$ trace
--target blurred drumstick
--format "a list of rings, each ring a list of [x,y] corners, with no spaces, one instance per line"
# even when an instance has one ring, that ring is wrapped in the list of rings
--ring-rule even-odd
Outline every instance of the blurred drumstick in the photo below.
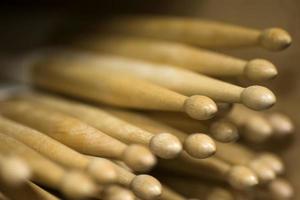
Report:
[[[278,178],[274,180],[269,184],[268,183],[267,188],[272,198],[278,200],[286,200],[291,199],[294,195],[294,190],[291,184],[286,180],[282,178]]]
[[[289,117],[281,113],[277,112],[269,112],[263,115],[266,118],[270,124],[273,130],[273,135],[280,138],[285,137],[292,134],[293,133],[295,128],[293,123]]]
[[[272,153],[268,152],[263,152],[265,153],[260,153],[256,159],[273,169],[273,171],[277,174],[282,174],[284,172],[285,168],[283,161],[276,155]]]
[[[0,173],[1,181],[4,183],[13,187],[17,186],[23,183],[31,177],[31,170],[27,164],[24,160],[18,157],[14,156],[9,156],[1,155],[1,151],[0,153]]]
[[[49,187],[57,189],[67,196],[73,198],[81,198],[91,196],[96,193],[96,185],[92,182],[90,178],[84,174],[76,171],[72,171],[68,172],[63,168],[57,164],[47,159],[32,149],[28,147],[22,143],[10,137],[0,133],[0,152],[3,154],[14,154],[24,159],[32,171],[32,179],[36,182],[43,184]]]
[[[208,136],[204,134],[199,134],[201,133],[196,134],[188,135],[182,132],[150,118],[145,115],[139,113],[122,110],[118,109],[110,108],[105,108],[106,111],[126,121],[142,128],[154,134],[169,133],[177,137],[183,144],[184,150],[189,154],[194,157],[199,158],[206,158],[211,156],[215,153],[216,149],[214,141]]]
[[[292,40],[289,34],[284,30],[277,28],[273,28],[262,30],[253,29],[224,23],[189,18],[179,17],[147,16],[135,16],[129,17],[123,16],[118,18],[114,18],[103,25],[100,30],[119,33],[123,33],[136,36],[144,36],[146,37],[163,39],[198,45],[202,47],[211,48],[233,48],[246,47],[259,46],[266,49],[274,51],[282,50],[286,48],[290,45]]]
[[[215,140],[222,142],[226,142],[224,143],[235,141],[237,140],[239,136],[238,131],[236,126],[227,120],[219,119],[215,119],[203,121],[194,120],[187,116],[181,115],[175,114],[177,113],[165,112],[147,112],[147,114],[153,118],[158,119],[156,120],[161,121],[168,125],[183,131],[190,134],[191,133],[195,133],[200,131],[203,132],[207,133],[212,136]]]
[[[0,200],[9,200],[8,197],[5,197],[7,196],[0,191]]]
[[[202,49],[196,48],[182,44],[173,42],[169,42],[161,40],[157,40],[146,38],[111,36],[98,36],[82,38],[76,45],[89,49],[117,55],[130,57],[160,63],[166,64],[188,69],[211,76],[218,77],[227,77],[242,76],[253,81],[262,81],[274,78],[277,74],[277,70],[275,66],[267,60],[261,59],[254,59],[249,61]]]
[[[98,102],[106,103],[111,105],[134,108],[144,109],[177,111],[185,112],[191,117],[202,120],[212,118],[217,111],[216,104],[208,97],[196,95],[191,97],[188,97],[144,80],[131,76],[120,73],[116,73],[107,69],[97,68],[97,70],[91,66],[96,64],[89,54],[77,53],[70,53],[63,52],[42,57],[31,66],[31,75],[33,83],[41,87],[66,94],[75,96]]]
[[[133,144],[140,144],[148,146],[151,151],[156,155],[162,158],[169,159],[177,156],[181,152],[182,148],[180,141],[175,136],[166,133],[154,135],[154,134],[131,124],[111,114],[103,109],[99,107],[94,107],[75,102],[49,96],[40,94],[24,95],[20,98],[33,103],[37,103],[47,107],[61,111],[78,118],[92,126],[104,132],[112,137],[116,138],[126,143]],[[137,170],[137,166],[141,165],[139,163],[138,156],[130,159],[130,162],[125,163],[132,169]],[[144,155],[143,157],[145,160],[146,158]]]
[[[136,175],[129,171],[118,165],[113,163],[118,175],[118,183],[123,186],[127,187],[133,191],[136,196],[142,199],[149,200],[153,200],[158,198],[161,194],[162,190],[160,182],[153,177],[152,176],[141,174],[143,175]],[[96,157],[93,158],[97,159]]]
[[[265,141],[268,138],[272,135],[273,129],[269,122],[262,116],[257,114],[256,112],[249,109],[241,105],[236,104],[231,112],[227,115],[228,119],[238,126],[241,130],[242,128],[241,134],[245,139],[251,142],[257,143]]]
[[[118,73],[146,80],[158,85],[188,96],[195,95],[204,95],[218,102],[237,103],[242,103],[248,107],[255,110],[261,110],[269,108],[276,102],[276,98],[270,90],[261,86],[250,86],[245,88],[219,80],[188,70],[166,65],[162,65],[155,63],[151,63],[133,59],[121,57],[95,54],[85,54],[87,55],[76,59],[83,63],[89,63],[88,67],[89,71],[98,74],[111,74],[109,73],[116,74]]]
[[[0,132],[16,139],[30,147],[43,155],[60,164],[67,167],[85,171],[98,181],[101,183],[105,183],[114,182],[116,178],[116,172],[112,165],[104,159],[93,160],[87,158],[83,155],[55,140],[42,133],[28,127],[22,125],[10,120],[0,116]]]
[[[239,165],[243,165],[247,166],[254,171],[259,179],[259,181],[263,183],[268,182],[274,179],[275,179],[276,175],[272,168],[264,162],[260,160],[258,155],[256,155],[253,151],[249,149],[245,146],[235,143],[227,144],[217,143],[217,147],[218,151],[216,153],[216,157],[217,157],[223,160],[232,164]]]
[[[185,200],[188,199],[184,197],[180,194],[173,190],[169,187],[165,185],[163,185],[163,188],[162,193],[159,199],[162,200]],[[194,200],[196,200],[195,198]]]
[[[135,197],[133,193],[129,190],[121,187],[117,185],[109,185],[105,187],[104,186],[103,195],[103,200],[135,200]]]
[[[159,176],[160,180],[182,194],[190,198],[196,198],[208,200],[234,200],[235,198],[231,191],[225,188],[207,180],[193,179],[184,177],[180,177],[172,175],[167,175],[163,174],[165,175]]]
[[[205,177],[228,182],[231,185],[235,188],[239,189],[243,189],[247,188],[252,187],[258,183],[258,180],[256,176],[253,171],[246,167],[238,165],[232,165],[219,159],[215,157],[211,157],[206,159],[196,159],[191,157],[187,154],[184,151],[177,160],[167,160],[169,161],[162,160],[159,162],[159,166],[175,173],[187,174],[193,177]]]
[[[137,145],[132,145],[128,146],[120,141],[107,135],[96,129],[77,119],[56,111],[49,109],[37,104],[19,100],[12,100],[10,101],[4,102],[0,105],[1,107],[0,113],[4,116],[18,122],[33,128],[42,132],[70,147],[82,153],[92,155],[117,159],[121,160],[132,165],[131,163],[140,164],[133,167],[142,171],[150,169],[155,163],[155,157],[144,147]],[[138,159],[138,163],[136,159]]]

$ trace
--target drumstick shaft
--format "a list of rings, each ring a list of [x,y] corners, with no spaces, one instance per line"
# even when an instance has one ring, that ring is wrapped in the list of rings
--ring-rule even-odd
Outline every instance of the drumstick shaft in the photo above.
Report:
[[[249,61],[202,49],[193,47],[178,43],[145,38],[112,36],[98,36],[84,38],[74,45],[85,48],[126,57],[130,57],[169,65],[173,65],[177,67],[189,69],[198,72],[212,76],[221,77],[244,76],[249,79],[259,81],[274,78],[277,74],[276,67],[268,61],[261,59],[257,59]]]
[[[217,22],[195,19],[172,17],[150,16],[141,16],[123,17],[121,18],[115,18],[109,21],[101,27],[101,31],[105,30],[109,32],[119,33],[123,33],[136,36],[143,36],[162,39],[169,40],[198,45],[202,47],[211,48],[233,48],[255,46],[260,46],[270,50],[283,50],[291,44],[291,38],[288,33],[283,30],[277,28],[271,29],[267,29],[262,31],[254,29]]]

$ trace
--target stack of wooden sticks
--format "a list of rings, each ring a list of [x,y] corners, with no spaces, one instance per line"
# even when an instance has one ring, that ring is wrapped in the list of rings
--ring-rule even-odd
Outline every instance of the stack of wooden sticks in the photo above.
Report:
[[[278,28],[259,30],[197,19],[153,16],[129,16],[110,19],[100,24],[89,34],[60,46],[48,48],[25,56],[10,66],[23,71],[22,76],[17,76],[19,80],[38,89],[2,91],[0,106],[0,183],[1,199],[55,199],[152,200],[158,199],[167,200],[201,199],[212,200],[255,199],[290,199],[293,195],[293,189],[289,182],[284,179],[285,166],[277,155],[262,148],[268,141],[279,140],[287,140],[293,133],[293,125],[290,119],[280,112],[267,111],[276,101],[275,95],[266,87],[255,85],[244,87],[234,84],[237,78],[257,83],[273,79],[277,74],[277,69],[271,62],[263,59],[244,60],[205,49],[261,47],[271,51],[283,50],[291,44],[291,38],[287,32]],[[9,74],[15,78],[17,74]]]

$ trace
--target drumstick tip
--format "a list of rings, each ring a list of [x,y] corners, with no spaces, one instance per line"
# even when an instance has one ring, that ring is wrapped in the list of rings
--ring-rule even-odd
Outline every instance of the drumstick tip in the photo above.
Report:
[[[271,126],[268,122],[267,120],[260,116],[255,116],[248,119],[244,126],[244,133],[245,131],[244,137],[248,139],[250,141],[255,143],[259,143],[264,141],[270,137],[272,135],[273,131],[272,127]]]
[[[1,176],[4,182],[10,185],[15,186],[29,179],[31,175],[31,172],[29,168],[25,162],[17,157],[12,156],[10,157],[6,157],[4,163],[1,163]]]
[[[285,180],[281,178],[277,178],[269,184],[269,190],[274,198],[281,199],[290,199],[294,196],[294,192],[293,188],[290,183]]]
[[[233,123],[225,121],[216,121],[218,122],[213,122],[209,128],[209,131],[212,136],[217,140],[224,143],[227,143],[235,141],[239,138],[238,130],[236,126]]]
[[[248,168],[247,167],[236,165],[238,166],[233,166],[229,172],[229,182],[233,187],[243,189],[247,188],[252,187],[258,184],[258,179],[254,172]]]
[[[289,135],[293,132],[295,128],[293,122],[286,116],[280,113],[272,113],[267,116],[268,117],[268,121],[271,125],[273,128],[275,134],[280,137]]]
[[[161,194],[162,192],[162,187],[159,181],[154,178],[154,177],[147,175],[137,175],[132,181],[130,186],[134,193],[136,195],[142,199],[149,200],[157,199]]]
[[[244,73],[247,78],[248,79],[252,81],[263,81],[272,79],[276,77],[278,73],[278,72],[275,66],[270,62],[266,60],[262,59],[253,59],[246,63],[246,65],[244,69]]]
[[[266,164],[272,168],[275,172],[277,174],[282,174],[284,172],[284,168],[285,168],[283,163],[281,159],[277,156],[271,153],[262,153],[259,157],[258,159],[262,162]]]
[[[115,182],[115,181],[117,178],[117,173],[113,165],[109,162],[103,159],[92,159],[87,169],[88,173],[93,177],[100,183],[110,183]]]
[[[125,150],[123,156],[124,159],[123,160],[126,164],[130,168],[135,171],[140,172],[145,172],[149,170],[155,165],[157,161],[155,156],[149,151],[149,149],[143,146],[135,144],[131,144],[133,145],[129,145]]]
[[[184,103],[184,111],[191,117],[195,119],[202,120],[206,120],[211,118],[214,117],[217,112],[217,106],[215,102],[211,99],[208,97],[199,95],[195,95],[186,99],[186,100]]]
[[[97,189],[96,186],[89,177],[82,173],[76,171],[72,171],[65,174],[61,187],[63,193],[70,198],[79,199],[89,197],[91,197],[97,193]]]
[[[267,49],[273,51],[278,51],[283,50],[290,46],[292,42],[292,39],[288,32],[282,29],[278,28],[269,28],[271,29],[267,29],[263,30],[260,36],[260,41],[262,46]]]
[[[105,186],[103,193],[103,199],[108,200],[135,200],[135,197],[133,193],[129,190],[116,185],[110,185],[106,187]]]
[[[255,86],[252,86],[245,88],[241,94],[241,102],[248,107],[254,110],[262,110],[267,109],[271,107],[275,104],[276,100],[276,98],[274,94],[267,88],[262,86],[258,86],[254,85]]]
[[[216,145],[212,138],[208,136],[205,134],[198,133],[196,134],[189,135],[185,140],[183,146],[187,153],[196,158],[202,159],[207,158],[213,155],[216,151]]]
[[[258,178],[260,182],[265,183],[269,182],[275,179],[276,177],[276,175],[272,168],[271,168],[262,162],[256,159],[253,159],[249,164],[250,169],[252,169],[254,171]]]
[[[182,150],[182,145],[178,138],[175,136],[169,133],[162,133],[158,134],[153,137],[152,138],[150,142],[150,148],[153,153],[158,156],[165,159],[170,159],[176,157]]]

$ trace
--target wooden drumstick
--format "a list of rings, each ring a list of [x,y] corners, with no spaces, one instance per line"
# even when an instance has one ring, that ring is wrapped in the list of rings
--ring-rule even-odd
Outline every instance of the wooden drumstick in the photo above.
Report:
[[[186,200],[188,199],[184,197],[180,194],[173,190],[169,187],[165,185],[163,185],[163,188],[162,193],[159,199],[162,200]]]
[[[141,174],[143,175],[136,175],[128,171],[120,166],[116,164],[114,164],[114,166],[118,173],[118,183],[131,189],[137,197],[147,200],[152,200],[156,199],[161,195],[162,191],[162,187],[159,181],[153,177],[149,175]]]
[[[57,189],[67,196],[73,198],[80,198],[92,196],[96,193],[96,185],[92,182],[90,178],[84,174],[76,171],[71,171],[69,172],[57,164],[47,159],[32,149],[28,147],[22,143],[10,137],[0,133],[0,150],[2,154],[15,154],[15,155],[23,158],[28,165],[32,171],[32,179],[36,182],[43,184],[49,187]]]
[[[228,119],[238,126],[241,130],[241,134],[246,140],[251,142],[258,143],[262,142],[266,140],[272,135],[273,131],[273,129],[269,122],[267,121],[265,117],[262,116],[257,114],[257,112],[251,110],[241,105],[236,104],[233,109],[228,115]]]
[[[101,26],[101,31],[104,31],[118,33],[123,33],[136,36],[143,36],[152,38],[156,38],[181,42],[191,44],[195,44],[207,48],[233,48],[246,47],[259,46],[266,49],[274,51],[282,50],[286,48],[290,45],[292,40],[290,35],[285,30],[278,28],[273,28],[262,30],[260,30],[218,22],[209,21],[189,18],[179,17],[146,16],[123,16],[119,18],[114,18]]]
[[[60,200],[57,197],[47,191],[35,184],[31,182],[28,182],[28,183],[30,187],[34,191],[45,200]]]
[[[164,183],[165,183],[177,191],[186,196],[190,198],[196,198],[210,200],[234,200],[235,198],[231,191],[225,188],[221,185],[220,186],[215,183],[211,182],[207,180],[193,179],[186,177],[180,177],[172,175],[164,175],[166,174],[159,176],[159,179]]]
[[[264,87],[255,85],[245,88],[219,80],[188,70],[178,68],[173,66],[157,64],[158,63],[151,63],[133,59],[114,56],[91,54],[80,57],[76,59],[83,63],[89,63],[89,71],[98,74],[102,73],[105,74],[121,74],[146,80],[158,85],[169,89],[188,96],[197,95],[204,95],[218,102],[237,103],[242,103],[248,107],[255,110],[261,110],[269,108],[276,102],[276,98],[270,90]],[[81,73],[83,70],[81,67]]]
[[[236,165],[232,165],[219,159],[220,158],[212,157],[205,159],[196,159],[191,157],[184,152],[175,160],[167,160],[169,161],[161,160],[158,165],[163,168],[176,173],[180,173],[190,175],[194,177],[205,177],[223,181],[227,182],[235,188],[239,189],[243,189],[247,188],[252,187],[258,183],[258,180],[256,176],[253,171],[248,168],[244,166]]]
[[[133,193],[129,190],[121,187],[117,185],[111,185],[104,187],[103,194],[103,200],[135,200],[135,197]]]
[[[98,69],[91,67],[96,64],[89,54],[77,53],[70,53],[63,52],[45,56],[37,61],[31,67],[31,76],[33,83],[41,87],[59,92],[102,103],[118,106],[134,108],[140,109],[165,110],[186,112],[191,117],[202,120],[212,118],[217,111],[216,104],[208,97],[197,95],[190,97],[185,96],[142,79],[120,73],[111,72],[110,70],[99,68]]]
[[[270,152],[263,152],[265,153],[260,153],[257,158],[257,161],[258,159],[260,163],[261,162],[267,165],[271,168],[272,168],[275,173],[278,174],[282,174],[284,172],[285,168],[285,167],[282,160],[276,155]]]
[[[9,156],[1,155],[0,153],[0,176],[2,181],[6,184],[13,187],[17,186],[23,183],[31,177],[31,171],[29,167],[26,162],[18,157],[14,156]]]
[[[42,133],[28,127],[22,125],[10,120],[0,116],[0,132],[4,134],[14,138],[25,144],[38,152],[56,162],[66,167],[70,168],[74,168],[79,170],[83,170],[90,175],[96,180],[101,183],[107,183],[114,182],[116,178],[116,172],[112,165],[104,159],[93,160],[87,158],[83,155],[55,140]]]
[[[176,113],[166,112],[147,112],[148,115],[158,120],[163,122],[168,125],[183,131],[190,134],[191,133],[195,133],[200,131],[203,132],[207,133],[212,136],[215,140],[226,143],[228,142],[232,142],[237,140],[239,136],[237,128],[235,125],[227,120],[219,119],[215,119],[203,121],[194,120],[189,117],[182,115],[177,115]]]
[[[295,128],[293,123],[289,117],[281,113],[277,112],[269,112],[271,113],[267,113],[263,116],[265,116],[272,127],[274,136],[277,137],[282,138],[280,137],[285,137],[292,134],[293,133]]]
[[[105,110],[110,113],[126,121],[142,128],[152,133],[156,134],[169,133],[177,137],[183,144],[184,150],[189,154],[194,157],[203,159],[211,156],[215,153],[216,149],[214,141],[208,136],[204,134],[196,134],[188,135],[184,133],[169,126],[154,120],[140,113],[127,111],[118,109],[110,108],[106,108]]]
[[[226,144],[221,143],[217,143],[217,147],[218,151],[216,153],[216,157],[217,157],[229,163],[237,165],[244,165],[248,167],[254,171],[259,179],[260,182],[265,183],[275,179],[276,175],[275,172],[272,167],[271,167],[267,164],[261,160],[260,156],[256,155],[251,149],[249,149],[245,146],[236,143]]]
[[[188,69],[211,76],[218,77],[227,77],[242,76],[253,81],[262,81],[274,78],[277,74],[277,68],[270,62],[263,59],[254,59],[249,61],[206,50],[185,45],[180,43],[170,42],[145,38],[114,36],[100,36],[98,35],[94,37],[86,37],[79,41],[76,45],[85,48],[121,56],[130,57],[159,63],[166,64]]]
[[[116,139],[111,137],[96,129],[77,119],[51,109],[48,109],[40,105],[20,100],[12,100],[7,102],[3,102],[0,106],[2,115],[13,120],[38,130],[44,133],[70,147],[80,152],[85,154],[105,157],[117,159],[121,160],[132,165],[132,161],[136,164],[134,167],[142,171],[150,169],[156,162],[155,157],[144,147],[137,145],[132,145],[128,146]]]
[[[272,198],[280,200],[285,200],[291,199],[294,195],[294,190],[291,184],[286,180],[282,178],[278,178],[274,180],[267,186],[269,192],[272,197]]]
[[[52,96],[39,94],[25,95],[20,97],[26,101],[30,101],[33,103],[37,103],[50,108],[56,109],[78,118],[92,126],[104,132],[109,135],[122,141],[129,144],[140,144],[148,146],[151,151],[156,155],[162,158],[168,159],[176,157],[182,150],[182,146],[180,142],[177,138],[170,134],[154,134],[138,127],[119,118],[111,114],[102,108],[89,106],[81,103],[66,100]],[[137,166],[141,165],[139,160],[137,156],[133,157],[130,161],[126,163],[129,167],[136,170]]]

